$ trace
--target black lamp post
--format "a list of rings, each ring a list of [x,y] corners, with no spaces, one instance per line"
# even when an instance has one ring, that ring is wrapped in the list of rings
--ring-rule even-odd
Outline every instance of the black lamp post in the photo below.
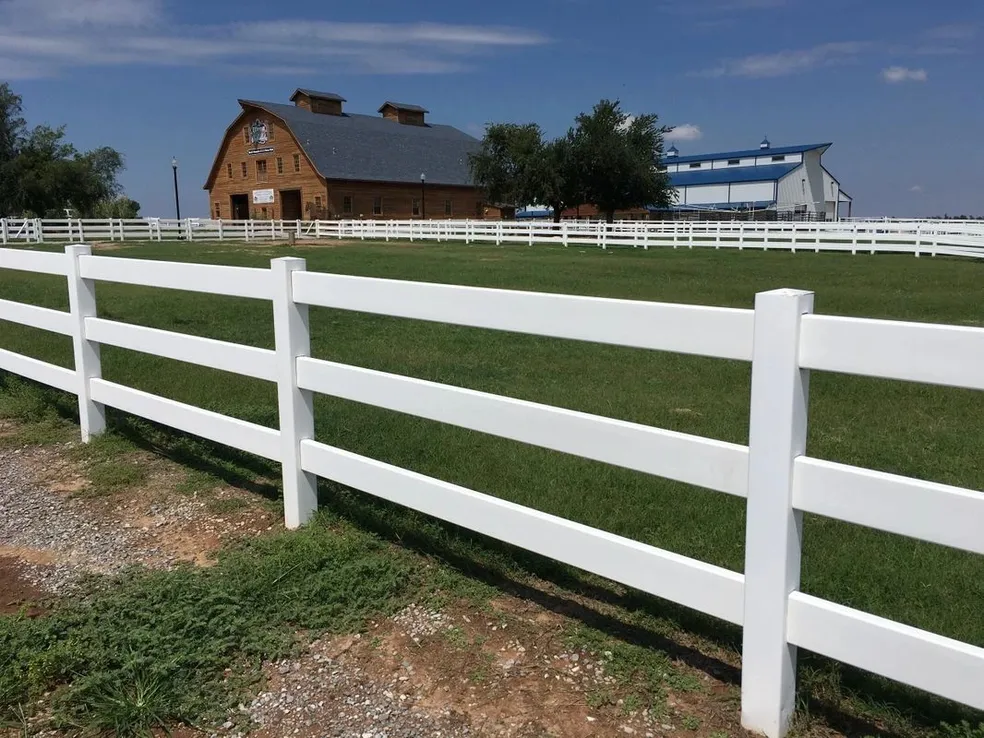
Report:
[[[179,190],[178,185],[178,173],[177,175],[178,162],[176,158],[172,157],[171,163],[173,172],[174,191],[176,214],[176,219],[181,220],[180,211]]]
[[[425,204],[425,189],[426,177],[425,173],[421,173],[420,177],[421,187],[421,218],[425,219],[426,215]]]

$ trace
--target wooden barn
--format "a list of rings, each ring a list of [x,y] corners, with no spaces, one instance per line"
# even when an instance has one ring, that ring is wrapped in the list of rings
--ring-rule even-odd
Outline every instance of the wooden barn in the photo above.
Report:
[[[239,100],[242,112],[227,129],[204,187],[209,193],[211,217],[231,219],[295,219],[361,218],[400,219],[499,218],[501,208],[485,204],[483,192],[471,184],[468,157],[481,145],[477,139],[453,127],[427,122],[427,110],[417,105],[386,101],[374,116],[344,112],[345,99],[336,94],[298,88],[287,104]]]

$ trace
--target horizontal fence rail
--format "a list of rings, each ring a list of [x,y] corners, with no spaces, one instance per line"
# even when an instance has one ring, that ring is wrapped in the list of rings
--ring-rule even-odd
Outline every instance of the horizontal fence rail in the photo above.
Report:
[[[184,219],[146,218],[91,220],[0,219],[0,246],[17,243],[180,240],[193,241],[227,240],[268,241],[327,239],[410,240],[529,245],[548,243],[585,247],[676,248],[723,248],[864,253],[901,253],[914,255],[984,257],[984,221],[857,219],[846,221],[796,222],[768,221],[644,221],[622,220],[610,224],[599,221],[568,220],[557,223],[544,221],[440,220],[319,220],[313,221]]]
[[[805,453],[809,371],[820,370],[983,390],[984,328],[812,315],[813,293],[781,289],[757,295],[753,311],[308,273],[302,259],[274,259],[269,270],[94,256],[88,246],[70,245],[62,255],[0,248],[0,267],[66,278],[70,313],[0,299],[0,319],[73,337],[76,365],[72,370],[0,348],[0,369],[77,395],[84,440],[103,431],[106,405],[282,464],[287,527],[306,523],[316,506],[316,479],[322,477],[743,626],[742,724],[776,738],[786,732],[795,695],[795,646],[801,647],[983,710],[984,649],[820,599],[799,590],[802,513],[806,512],[984,555],[984,493],[808,457]],[[310,357],[309,305],[489,329],[751,362],[751,411],[747,446]],[[323,394],[424,418],[690,484],[745,499],[747,527],[745,573],[735,572],[324,444],[315,439],[313,397]],[[104,281],[272,301],[276,349],[269,350],[97,318],[94,284]],[[101,379],[99,346],[108,345],[271,381],[278,387],[280,429],[268,428]]]

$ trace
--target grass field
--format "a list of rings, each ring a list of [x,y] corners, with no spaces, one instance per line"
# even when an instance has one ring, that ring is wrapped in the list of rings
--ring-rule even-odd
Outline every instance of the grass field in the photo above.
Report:
[[[125,246],[110,255],[263,267],[275,256],[303,255],[310,270],[437,282],[750,308],[756,292],[783,286],[815,290],[817,312],[984,326],[980,289],[984,266],[972,261],[904,257],[744,251],[601,250],[366,243],[319,249],[244,247],[227,244],[154,244]],[[318,357],[570,408],[739,443],[747,442],[750,368],[748,364],[610,347],[312,308],[312,351]],[[743,569],[743,501],[636,473],[357,404],[321,397],[316,400],[317,438],[328,443],[735,570]],[[819,373],[812,380],[808,455],[984,490],[984,393]],[[803,590],[813,594],[984,647],[984,558],[816,517],[807,517],[804,536]],[[103,283],[98,286],[100,317],[264,347],[274,345],[270,303]],[[277,425],[274,385],[104,346],[103,373],[107,379],[254,422]],[[535,561],[385,505],[375,506],[329,490],[326,501],[358,521],[461,560],[478,559],[490,567],[541,567]],[[155,434],[153,442],[166,452],[225,478],[245,480],[272,495],[277,472],[270,464],[193,440]],[[0,321],[0,347],[70,367],[70,339]],[[66,310],[67,296],[63,278],[2,271],[0,297]],[[0,394],[7,405],[34,402],[20,383],[0,373]],[[139,436],[147,426],[116,418],[117,428]]]

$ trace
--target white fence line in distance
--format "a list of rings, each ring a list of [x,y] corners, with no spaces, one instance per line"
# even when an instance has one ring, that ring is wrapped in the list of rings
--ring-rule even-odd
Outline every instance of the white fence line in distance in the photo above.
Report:
[[[610,224],[599,221],[566,221],[559,223],[540,221],[431,220],[335,220],[313,221],[182,219],[148,218],[144,219],[64,220],[0,220],[0,244],[99,241],[189,241],[234,240],[238,241],[340,239],[398,240],[527,245],[550,243],[581,247],[680,248],[697,247],[856,253],[901,253],[914,255],[984,257],[984,223],[976,221],[870,220],[803,222],[733,221],[620,221]]]

